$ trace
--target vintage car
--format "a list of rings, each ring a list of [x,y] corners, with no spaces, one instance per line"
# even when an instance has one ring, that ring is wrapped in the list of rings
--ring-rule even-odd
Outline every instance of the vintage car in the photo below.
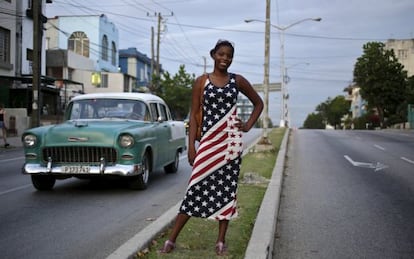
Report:
[[[76,96],[70,101],[66,109],[63,123],[39,127],[26,130],[22,136],[25,155],[25,162],[22,173],[30,175],[34,187],[39,190],[48,190],[53,188],[57,179],[63,179],[74,177],[82,179],[87,178],[115,176],[127,180],[128,186],[133,189],[146,189],[151,172],[160,168],[164,169],[166,173],[176,173],[179,165],[179,156],[186,148],[186,139],[184,123],[173,119],[166,103],[159,97],[151,94],[141,93],[99,93]]]

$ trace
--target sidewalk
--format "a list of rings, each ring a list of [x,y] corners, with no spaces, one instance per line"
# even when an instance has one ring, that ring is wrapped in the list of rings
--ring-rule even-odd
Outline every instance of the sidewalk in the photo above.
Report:
[[[10,145],[9,147],[5,148],[4,145],[2,137],[1,136],[0,145],[0,151],[4,151],[8,149],[19,148],[23,147],[23,145],[21,141],[21,136],[14,136],[12,137],[7,137],[7,143],[11,144]]]

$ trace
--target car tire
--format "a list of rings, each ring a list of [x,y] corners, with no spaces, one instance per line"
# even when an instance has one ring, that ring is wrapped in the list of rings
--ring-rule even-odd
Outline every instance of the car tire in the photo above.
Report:
[[[56,181],[55,177],[47,175],[32,175],[31,178],[33,186],[38,190],[42,190],[41,191],[45,190],[49,190],[53,189],[54,186]]]
[[[147,188],[148,186],[149,177],[150,171],[150,164],[147,153],[146,152],[142,158],[141,167],[141,174],[137,176],[132,177],[132,179],[129,179],[128,184],[129,188],[135,190],[143,190]]]
[[[175,155],[174,161],[171,163],[165,166],[164,169],[165,173],[169,174],[176,173],[178,171],[179,161],[179,152],[177,151]]]

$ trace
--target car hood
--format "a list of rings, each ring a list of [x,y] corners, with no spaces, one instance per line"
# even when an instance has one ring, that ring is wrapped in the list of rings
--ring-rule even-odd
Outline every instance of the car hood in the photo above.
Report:
[[[136,132],[140,128],[142,128],[149,125],[142,122],[132,121],[93,121],[80,120],[76,121],[68,121],[61,124],[51,126],[44,129],[42,140],[44,146],[77,145],[75,144],[93,146],[97,145],[102,146],[110,146],[114,145],[120,133]]]

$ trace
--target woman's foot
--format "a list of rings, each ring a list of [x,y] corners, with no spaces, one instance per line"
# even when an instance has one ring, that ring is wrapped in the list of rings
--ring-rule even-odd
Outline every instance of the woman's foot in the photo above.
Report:
[[[172,252],[175,248],[175,243],[169,240],[166,240],[162,249],[158,251],[161,253],[168,253]]]
[[[6,148],[10,146],[10,144],[6,143],[4,145],[5,149]]]
[[[215,246],[216,254],[219,256],[223,256],[227,254],[227,247],[223,242],[220,242],[216,243],[216,248]]]

